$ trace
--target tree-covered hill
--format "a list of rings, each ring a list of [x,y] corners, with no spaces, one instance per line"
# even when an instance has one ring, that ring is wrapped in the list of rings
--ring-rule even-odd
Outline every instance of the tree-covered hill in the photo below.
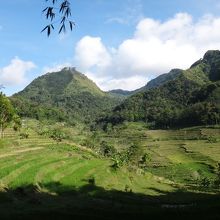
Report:
[[[168,73],[166,73],[161,75],[154,79],[150,81],[142,88],[141,87],[141,91],[146,90],[153,88],[158,87],[167,82],[168,81],[175,79],[177,76],[181,74],[182,70],[180,69],[173,69]]]
[[[114,96],[123,98],[124,97],[125,98],[133,94],[134,92],[135,91],[131,91],[119,89],[114,89],[116,90],[110,90],[108,93]]]
[[[98,88],[94,82],[89,79],[84,75],[73,68],[65,68],[58,72],[48,73],[36,79],[22,91],[12,96],[11,99],[19,114],[24,117],[28,117],[40,119],[49,119],[61,121],[67,121],[72,123],[81,122],[89,123],[97,117],[105,113],[106,111],[111,109],[119,103],[120,99],[102,91]]]
[[[147,90],[158,87],[169,81],[174,79],[179,75],[180,75],[183,70],[179,69],[173,69],[168,73],[166,73],[162,74],[155,78],[151,80],[144,86],[138,89],[131,91],[119,89],[109,91],[109,93],[115,96],[119,96],[123,98],[126,98],[139,92],[147,91]]]
[[[165,128],[175,126],[214,124],[220,123],[220,51],[208,51],[204,56],[204,57],[195,63],[187,70],[174,70],[167,74],[159,77],[148,85],[151,85],[151,89],[144,89],[125,100],[123,103],[116,107],[110,115],[102,119],[99,123],[104,124],[105,127],[107,123],[116,124],[126,121],[145,121],[155,127],[163,127]]]
[[[114,90],[109,92],[104,92],[97,87],[95,83],[90,80],[84,75],[78,72],[73,68],[65,68],[58,72],[48,73],[36,79],[22,91],[11,97],[12,102],[17,109],[20,116],[41,119],[47,119],[59,121],[67,121],[73,123],[81,122],[88,123],[97,120],[106,126],[108,123],[113,124],[117,124],[126,121],[144,121],[154,127],[161,127],[165,128],[175,126],[186,126],[219,123],[220,119],[220,51],[208,51],[203,58],[193,64],[189,69],[185,70],[175,69],[152,80],[145,86],[137,90],[133,91]]]

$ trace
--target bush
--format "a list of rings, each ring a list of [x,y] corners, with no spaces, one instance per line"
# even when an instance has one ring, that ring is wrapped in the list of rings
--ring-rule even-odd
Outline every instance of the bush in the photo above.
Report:
[[[23,132],[19,134],[21,140],[22,139],[28,139],[29,135],[29,133],[25,132]]]
[[[210,136],[207,138],[207,142],[210,143],[217,143],[218,142],[217,138],[213,137],[214,136]]]
[[[107,157],[112,156],[116,153],[116,151],[115,147],[111,145],[105,141],[102,141],[100,145],[100,151],[102,155]]]
[[[94,148],[95,146],[94,142],[90,137],[88,138],[87,138],[82,141],[81,142],[80,144],[86,147],[90,148]]]
[[[120,153],[119,155],[116,155],[112,158],[111,158],[113,162],[113,165],[112,163],[111,168],[113,168],[115,170],[119,169],[123,164],[123,162],[120,157]]]
[[[45,127],[42,128],[37,131],[37,132],[39,135],[44,136],[50,136],[50,132],[51,133],[49,128]]]
[[[94,177],[90,177],[88,180],[88,184],[91,185],[93,185],[94,187],[95,183],[95,178]]]
[[[61,142],[62,140],[67,138],[67,136],[61,129],[57,128],[56,128],[51,131],[50,132],[50,138],[51,138],[58,142]]]
[[[210,179],[206,177],[205,177],[201,179],[200,182],[201,187],[206,188],[210,187],[212,183]]]

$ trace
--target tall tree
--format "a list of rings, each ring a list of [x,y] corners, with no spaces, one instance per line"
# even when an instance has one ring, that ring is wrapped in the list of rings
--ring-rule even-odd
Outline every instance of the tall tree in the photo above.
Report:
[[[5,129],[13,119],[13,118],[15,114],[14,108],[13,107],[10,101],[4,94],[0,93],[0,129],[1,137],[3,137],[3,133]]]

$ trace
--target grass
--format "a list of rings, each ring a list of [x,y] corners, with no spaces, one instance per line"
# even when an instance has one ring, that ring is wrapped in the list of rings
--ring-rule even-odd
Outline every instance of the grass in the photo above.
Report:
[[[150,198],[153,209],[162,203],[163,195],[169,202],[169,204],[176,204],[176,202],[183,204],[190,204],[201,193],[204,202],[205,195],[218,195],[219,191],[213,184],[217,177],[216,166],[220,161],[220,127],[215,128],[203,127],[190,129],[168,130],[148,130],[143,123],[128,123],[121,127],[110,133],[99,133],[98,141],[100,142],[104,140],[114,145],[116,149],[122,152],[134,143],[143,149],[142,153],[147,153],[149,157],[144,167],[138,167],[131,164],[127,164],[116,170],[111,168],[112,161],[108,158],[105,158],[96,153],[97,149],[92,150],[80,145],[87,136],[81,130],[77,139],[77,131],[72,128],[66,128],[70,134],[70,138],[71,139],[58,143],[45,136],[39,136],[34,129],[35,122],[31,122],[32,127],[28,139],[20,139],[18,134],[9,129],[6,131],[5,139],[0,141],[0,200],[3,201],[0,205],[0,211],[8,210],[8,214],[17,212],[12,208],[15,206],[24,206],[27,212],[25,215],[32,211],[30,200],[42,201],[33,210],[44,211],[45,201],[49,202],[46,206],[49,210],[57,207],[60,211],[64,203],[67,206],[71,204],[81,209],[90,203],[90,196],[92,196],[94,204],[98,203],[98,197],[110,202],[114,196],[115,206],[123,201],[135,212],[136,205]],[[215,138],[215,143],[209,143],[206,138],[211,136]],[[76,198],[71,197],[72,193],[76,193],[80,197],[77,205]],[[173,197],[174,193],[182,191],[181,197],[177,195]],[[102,202],[103,213],[107,211]],[[7,204],[8,199],[12,201],[12,205]],[[133,206],[128,205],[128,199]],[[71,132],[73,132],[74,138],[71,137]],[[22,201],[17,197],[22,196]],[[53,197],[55,195],[59,196],[57,198]],[[93,178],[94,182],[89,181]]]

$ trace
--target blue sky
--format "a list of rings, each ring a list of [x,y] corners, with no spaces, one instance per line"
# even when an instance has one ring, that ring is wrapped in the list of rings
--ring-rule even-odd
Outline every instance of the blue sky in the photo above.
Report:
[[[173,68],[186,68],[193,62],[201,57],[207,49],[220,49],[220,4],[218,0],[92,0],[71,0],[73,19],[76,23],[74,30],[65,35],[54,33],[48,39],[45,34],[39,33],[46,23],[41,11],[46,5],[45,0],[0,0],[1,5],[0,10],[0,83],[5,86],[4,92],[9,95],[22,89],[35,78],[49,71],[55,71],[65,66],[75,66],[98,84],[104,90],[117,88],[130,89],[135,89],[147,83],[147,81]]]

